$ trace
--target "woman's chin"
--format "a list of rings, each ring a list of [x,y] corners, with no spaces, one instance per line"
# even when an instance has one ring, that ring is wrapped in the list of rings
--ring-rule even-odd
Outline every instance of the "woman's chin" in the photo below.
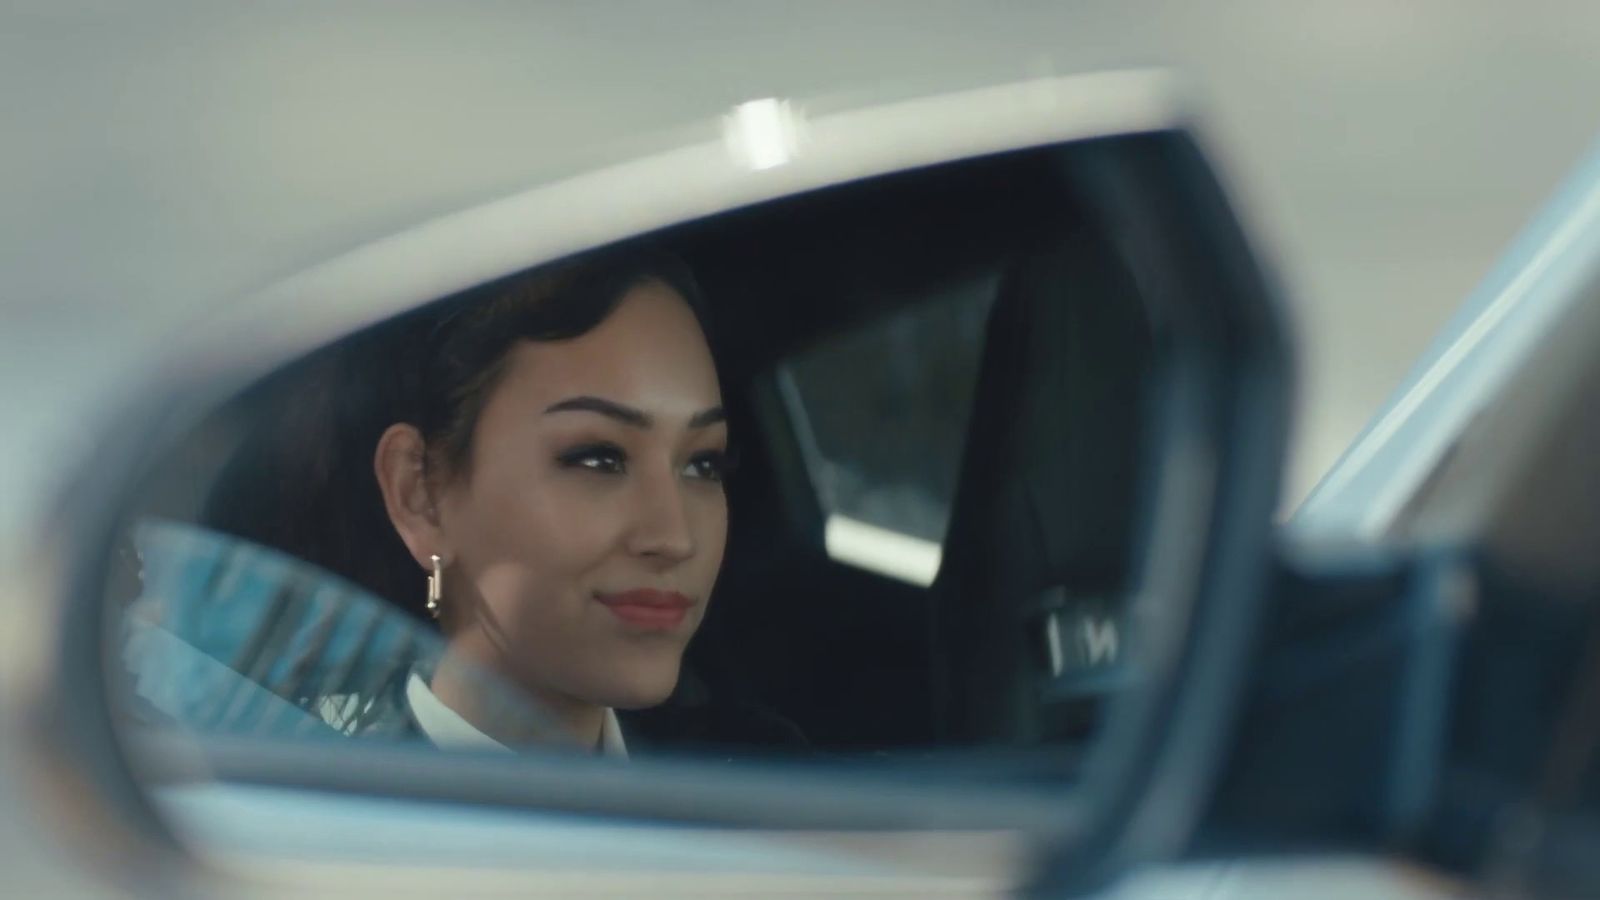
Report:
[[[662,665],[643,667],[630,671],[617,673],[619,677],[605,687],[598,699],[601,705],[627,710],[645,709],[659,705],[669,698],[677,684],[680,666],[676,660],[670,666]]]

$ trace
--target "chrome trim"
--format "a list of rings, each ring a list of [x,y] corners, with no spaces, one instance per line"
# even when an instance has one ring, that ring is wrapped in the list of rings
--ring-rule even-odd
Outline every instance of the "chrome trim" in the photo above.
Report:
[[[1349,538],[1372,541],[1390,532],[1398,516],[1476,415],[1495,399],[1582,301],[1600,274],[1600,151],[1598,147],[1522,234],[1481,286],[1467,299],[1408,378],[1296,510],[1288,523],[1292,538]]]

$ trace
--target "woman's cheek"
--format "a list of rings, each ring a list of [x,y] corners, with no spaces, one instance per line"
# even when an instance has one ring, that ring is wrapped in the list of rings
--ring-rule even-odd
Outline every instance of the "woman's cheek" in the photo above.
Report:
[[[725,496],[720,491],[707,503],[702,515],[702,539],[698,562],[704,583],[701,587],[702,593],[709,596],[719,573],[725,551],[728,527],[728,514]]]
[[[593,490],[591,486],[570,483],[574,478],[545,485],[530,498],[519,528],[531,554],[550,569],[573,572],[582,571],[602,561],[614,544],[620,517],[615,499]]]

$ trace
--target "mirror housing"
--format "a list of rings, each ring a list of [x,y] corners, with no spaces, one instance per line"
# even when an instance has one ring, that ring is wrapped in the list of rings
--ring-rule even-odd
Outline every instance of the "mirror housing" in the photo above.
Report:
[[[1163,355],[1149,495],[1154,498],[1130,613],[1152,647],[1139,688],[1107,721],[1105,739],[1086,766],[1082,802],[996,788],[906,786],[866,773],[731,773],[665,763],[648,778],[551,766],[541,778],[517,760],[463,771],[447,787],[419,785],[417,761],[383,749],[336,759],[297,748],[220,745],[205,764],[225,778],[233,766],[264,778],[372,792],[540,807],[627,817],[777,828],[942,828],[1020,830],[1048,852],[1041,885],[1076,890],[1104,883],[1131,865],[1177,853],[1203,807],[1232,722],[1260,605],[1287,436],[1291,373],[1281,309],[1194,134],[1193,123],[1177,112],[1165,81],[1145,72],[1060,78],[795,122],[793,153],[776,163],[754,151],[748,118],[730,119],[720,139],[546,186],[432,222],[353,252],[250,299],[175,348],[128,419],[104,430],[136,438],[107,443],[105,456],[90,463],[45,539],[42,595],[60,600],[53,655],[33,702],[51,714],[47,755],[71,761],[104,827],[176,844],[129,762],[138,751],[115,726],[114,673],[107,665],[106,570],[137,483],[198,415],[252,380],[330,338],[487,280],[621,238],[874,177],[974,159],[1059,151],[1074,170],[1111,246],[1125,259],[1148,303]]]

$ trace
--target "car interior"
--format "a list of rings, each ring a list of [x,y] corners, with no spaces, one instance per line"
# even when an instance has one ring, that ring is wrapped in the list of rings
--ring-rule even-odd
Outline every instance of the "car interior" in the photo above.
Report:
[[[941,747],[1014,747],[1078,741],[1091,734],[1105,697],[1135,673],[1123,610],[1136,578],[1153,412],[1157,332],[1116,236],[1077,189],[1070,158],[1054,149],[1017,152],[887,176],[738,209],[643,237],[685,260],[700,284],[740,465],[729,480],[730,543],[710,610],[687,655],[677,692],[663,706],[623,714],[631,745],[648,750],[864,758],[927,758]],[[319,350],[272,373],[208,416],[146,481],[141,514],[197,523],[272,545],[250,525],[265,503],[295,503],[273,439],[312,397],[345,384]],[[281,545],[279,549],[318,565],[314,549]],[[138,592],[135,574],[112,591],[125,600]]]

